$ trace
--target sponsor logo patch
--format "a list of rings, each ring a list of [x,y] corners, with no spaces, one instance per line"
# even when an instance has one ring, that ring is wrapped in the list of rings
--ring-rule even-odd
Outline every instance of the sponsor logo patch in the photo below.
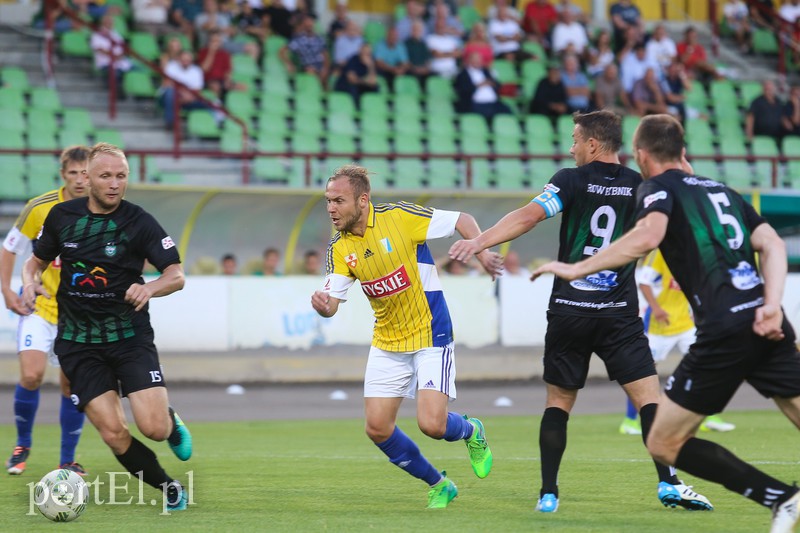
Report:
[[[643,202],[644,208],[648,208],[650,205],[659,200],[666,199],[667,195],[666,191],[659,191],[644,198]]]
[[[165,250],[169,249],[175,246],[175,244],[169,235],[161,240],[162,248]]]
[[[559,187],[551,183],[549,183],[544,186],[543,191],[552,191],[553,193],[557,193],[561,190],[560,189]]]
[[[582,279],[574,280],[569,284],[574,288],[585,291],[608,291],[618,286],[617,277],[617,273],[609,270],[606,270],[590,275]]]
[[[741,290],[749,290],[761,284],[761,281],[754,267],[745,261],[741,261],[736,268],[727,270],[731,276],[731,282],[736,289]]]
[[[410,287],[410,281],[404,265],[401,265],[399,268],[387,275],[371,281],[362,281],[361,286],[363,291],[368,297],[377,298],[381,298],[394,295],[404,291]]]

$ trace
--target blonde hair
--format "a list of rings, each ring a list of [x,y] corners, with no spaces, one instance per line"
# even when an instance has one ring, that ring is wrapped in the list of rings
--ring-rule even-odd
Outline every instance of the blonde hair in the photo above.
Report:
[[[355,164],[346,164],[336,169],[328,180],[330,182],[341,177],[346,177],[353,189],[356,199],[363,194],[370,194],[370,185],[369,172],[365,167]]]
[[[98,142],[89,150],[88,160],[90,164],[92,162],[101,155],[110,155],[126,159],[124,152],[118,147],[112,144],[103,142]]]

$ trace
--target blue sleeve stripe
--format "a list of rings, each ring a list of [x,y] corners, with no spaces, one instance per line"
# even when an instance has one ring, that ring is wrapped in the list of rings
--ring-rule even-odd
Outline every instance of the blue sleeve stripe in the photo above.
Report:
[[[540,205],[544,210],[548,218],[555,216],[558,213],[562,211],[563,206],[561,201],[557,194],[549,191],[545,191],[531,201]]]

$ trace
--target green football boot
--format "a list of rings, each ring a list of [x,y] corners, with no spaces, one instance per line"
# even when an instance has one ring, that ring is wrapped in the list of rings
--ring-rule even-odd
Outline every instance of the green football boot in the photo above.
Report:
[[[485,436],[485,430],[481,421],[476,418],[468,418],[465,414],[465,417],[475,428],[472,436],[465,440],[473,470],[478,478],[484,478],[488,476],[492,468],[493,461],[493,457]]]

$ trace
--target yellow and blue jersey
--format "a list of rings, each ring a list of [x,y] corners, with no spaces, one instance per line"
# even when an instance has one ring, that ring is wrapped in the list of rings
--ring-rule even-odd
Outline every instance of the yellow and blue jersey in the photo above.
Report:
[[[53,206],[64,201],[64,187],[45,193],[30,200],[17,219],[14,226],[7,236],[3,244],[4,248],[10,252],[19,255],[26,252],[29,246],[39,237],[46,218]],[[37,296],[35,313],[52,324],[57,324],[58,312],[56,294],[59,286],[61,265],[58,256],[44,271],[41,278],[43,287],[51,297],[49,299],[42,296]]]
[[[658,303],[669,314],[669,324],[664,324],[652,319],[650,306],[646,310],[644,319],[645,331],[649,334],[666,336],[680,334],[695,327],[692,316],[690,304],[669,269],[660,250],[656,249],[647,256],[642,269],[640,283],[651,287]]]
[[[363,237],[344,232],[337,232],[333,237],[327,250],[325,291],[337,299],[346,300],[347,291],[358,278],[375,314],[373,346],[387,351],[408,352],[434,346],[444,346],[453,341],[452,323],[434,261],[426,240],[452,236],[460,213],[428,208],[405,202],[370,204],[367,226]]]

